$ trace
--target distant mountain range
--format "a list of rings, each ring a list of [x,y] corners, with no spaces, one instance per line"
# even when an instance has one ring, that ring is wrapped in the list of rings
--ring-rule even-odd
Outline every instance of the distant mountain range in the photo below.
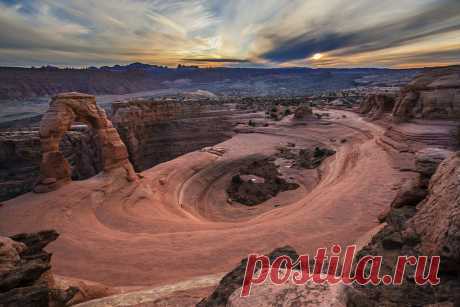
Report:
[[[331,68],[319,69],[296,67],[298,68],[273,68],[269,69],[255,68],[199,68],[195,66],[179,65],[175,68],[141,63],[133,63],[126,65],[92,67],[81,69],[46,66],[38,68],[0,67],[0,100],[7,100],[24,99],[36,97],[50,96],[60,92],[77,91],[94,94],[123,94],[176,87],[187,87],[191,90],[203,89],[225,94],[239,94],[238,90],[244,88],[243,94],[250,94],[251,86],[277,92],[275,87],[288,88],[286,94],[295,93],[298,88],[301,94],[302,90],[317,87],[321,89],[327,88],[327,83],[331,84],[332,89],[355,85],[354,80],[367,76],[394,76],[395,80],[415,75],[419,70],[398,70],[370,68],[335,69]]]

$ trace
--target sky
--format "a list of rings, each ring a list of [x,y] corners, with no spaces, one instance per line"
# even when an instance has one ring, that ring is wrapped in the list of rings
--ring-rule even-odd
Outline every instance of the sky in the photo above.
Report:
[[[49,65],[79,67],[124,64],[135,62],[173,66],[181,64],[209,67],[219,66],[240,67],[383,67],[400,68],[450,65],[460,63],[460,0],[116,0],[0,0],[0,66],[34,66]]]

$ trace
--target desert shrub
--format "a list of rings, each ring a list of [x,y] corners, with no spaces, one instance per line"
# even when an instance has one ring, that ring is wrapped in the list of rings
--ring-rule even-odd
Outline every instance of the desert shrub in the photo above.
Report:
[[[232,183],[235,184],[241,184],[243,182],[240,176],[241,175],[234,175],[232,178]]]
[[[457,145],[459,145],[460,147],[460,126],[458,126],[456,132],[456,137]]]

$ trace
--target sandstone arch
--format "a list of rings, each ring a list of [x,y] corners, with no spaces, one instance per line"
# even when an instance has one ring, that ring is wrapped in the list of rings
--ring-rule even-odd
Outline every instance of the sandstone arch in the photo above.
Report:
[[[45,114],[40,124],[40,134],[42,157],[39,180],[33,191],[40,193],[55,190],[65,183],[71,181],[71,169],[69,164],[59,150],[59,143],[65,132],[70,129],[71,125],[75,122],[81,122],[86,124],[97,132],[100,142],[102,154],[103,166],[103,171],[107,172],[116,168],[124,168],[126,171],[126,176],[129,181],[135,180],[136,175],[131,164],[128,159],[128,153],[125,145],[121,140],[117,131],[112,125],[111,121],[107,117],[105,111],[97,106],[95,96],[74,92],[60,94],[52,98],[49,108]]]

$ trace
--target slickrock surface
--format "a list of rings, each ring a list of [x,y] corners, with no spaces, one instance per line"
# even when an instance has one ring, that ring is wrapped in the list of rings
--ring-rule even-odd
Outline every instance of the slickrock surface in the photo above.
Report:
[[[404,88],[402,89],[401,94],[394,108],[393,115],[396,119],[403,121],[413,118],[438,119],[460,119],[460,66],[452,66],[447,68],[438,68],[421,74],[412,81]]]
[[[441,251],[451,258],[443,270],[447,277],[457,270],[456,234],[457,177],[454,159],[436,173],[428,185],[428,173],[434,169],[429,163],[438,163],[441,156],[437,150],[424,150],[416,163],[416,152],[430,145],[450,147],[441,136],[447,136],[453,126],[424,120],[392,126],[388,131],[377,122],[366,121],[353,112],[329,109],[316,119],[295,120],[293,114],[285,114],[277,121],[264,120],[264,124],[250,125],[246,122],[237,126],[237,134],[212,148],[191,152],[142,172],[136,180],[131,179],[132,169],[127,169],[127,152],[116,132],[90,96],[72,94],[57,98],[49,113],[44,117],[42,133],[45,151],[42,184],[57,185],[61,182],[68,182],[57,190],[42,194],[29,193],[6,202],[0,208],[0,234],[6,235],[49,228],[57,229],[63,236],[49,248],[54,254],[53,269],[60,274],[120,287],[160,287],[206,276],[221,275],[235,267],[248,253],[264,253],[278,246],[290,245],[300,254],[312,254],[320,247],[328,247],[335,243],[345,246],[356,242],[379,226],[379,218],[388,224],[362,253],[400,252]],[[331,148],[336,152],[324,160],[317,169],[299,168],[287,159],[278,168],[300,187],[294,190],[284,191],[254,207],[248,207],[228,200],[226,190],[232,178],[244,165],[279,154],[279,148],[291,145],[301,148]],[[95,129],[101,138],[104,172],[87,180],[69,182],[69,173],[56,143],[74,120],[85,122]],[[458,290],[455,278],[439,291],[424,287],[422,292],[410,285],[395,292],[377,289],[377,294],[368,289],[350,289],[350,302],[360,307],[363,297],[372,306],[375,295],[391,303],[403,299],[406,294],[427,303],[450,300],[452,291]],[[440,220],[443,225],[426,228],[415,220],[415,227],[406,228],[408,221],[418,216]],[[156,122],[156,113],[148,109],[139,113],[131,107],[127,114],[142,123],[143,114],[152,114],[151,121]],[[438,205],[449,214],[435,210]],[[427,245],[420,243],[419,238],[426,238]],[[268,288],[261,293],[275,293]],[[246,120],[254,118],[252,113]]]
[[[131,180],[135,180],[135,173],[128,159],[128,152],[117,131],[107,117],[104,110],[98,107],[94,96],[73,92],[71,93],[64,93],[53,97],[48,110],[44,115],[40,125],[40,139],[42,151],[42,159],[40,167],[40,175],[39,180],[33,190],[38,193],[47,192],[56,189],[71,180],[71,169],[69,164],[62,153],[59,149],[59,144],[65,132],[69,130],[74,122],[79,122],[84,123],[93,129],[97,134],[102,154],[102,162],[103,170],[107,172],[117,168],[123,168],[126,172],[126,177]]]
[[[220,305],[218,306],[239,307],[251,307],[255,306],[274,307],[287,307],[294,306],[317,307],[346,307],[343,291],[343,285],[339,284],[332,285],[326,284],[320,285],[309,282],[304,285],[297,285],[290,283],[280,285],[276,285],[269,283],[260,286],[254,287],[250,296],[245,298],[240,297],[240,290],[236,290],[230,297],[227,305]]]
[[[49,248],[54,254],[53,268],[57,274],[95,281],[114,286],[144,286],[153,287],[175,283],[197,277],[227,272],[250,252],[262,253],[281,245],[290,244],[300,253],[314,252],[316,248],[338,243],[345,245],[351,243],[378,225],[377,215],[391,203],[396,193],[394,186],[399,184],[409,175],[394,168],[392,157],[374,141],[384,130],[374,124],[362,120],[355,113],[331,110],[331,120],[309,121],[308,125],[300,125],[289,116],[266,127],[246,128],[249,133],[240,133],[219,145],[219,154],[203,151],[196,151],[158,165],[141,173],[141,179],[131,182],[122,176],[100,174],[87,180],[72,182],[55,191],[43,194],[26,194],[4,203],[0,210],[0,234],[11,234],[42,229],[45,225],[56,229],[63,235]],[[236,203],[228,204],[225,189],[240,167],[251,161],[277,154],[279,146],[286,146],[292,142],[301,148],[327,147],[335,150],[336,154],[327,158],[318,169],[295,169],[291,175],[300,188],[282,193],[255,207],[247,207]],[[287,171],[293,168],[286,165],[281,168]],[[337,140],[348,139],[343,143]]]

